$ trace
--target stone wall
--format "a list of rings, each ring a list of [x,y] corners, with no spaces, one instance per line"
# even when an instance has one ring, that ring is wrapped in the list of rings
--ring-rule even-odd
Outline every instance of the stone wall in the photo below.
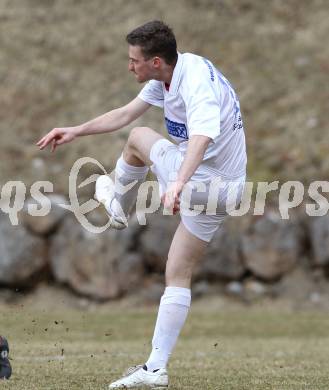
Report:
[[[122,231],[108,229],[100,234],[92,234],[82,227],[72,213],[58,206],[59,203],[65,203],[65,198],[57,195],[51,197],[52,206],[50,214],[43,217],[31,217],[27,211],[28,201],[19,216],[19,225],[13,226],[6,214],[0,213],[0,286],[7,288],[31,288],[41,282],[50,281],[68,287],[78,294],[97,300],[108,300],[118,298],[142,289],[146,286],[156,299],[162,290],[164,269],[169,246],[179,220],[177,216],[164,216],[159,213],[147,216],[147,225],[141,226],[133,216],[127,229]],[[267,210],[263,216],[230,217],[218,232],[208,248],[205,258],[196,271],[194,277],[194,286],[196,294],[206,294],[212,285],[222,285],[226,292],[243,298],[251,294],[268,294],[276,296],[291,283],[300,283],[288,278],[300,271],[315,286],[319,283],[328,285],[329,255],[329,216],[319,217],[308,217],[297,211],[289,220],[283,220],[273,207]],[[96,209],[89,218],[100,223],[104,222],[106,215],[102,210]]]

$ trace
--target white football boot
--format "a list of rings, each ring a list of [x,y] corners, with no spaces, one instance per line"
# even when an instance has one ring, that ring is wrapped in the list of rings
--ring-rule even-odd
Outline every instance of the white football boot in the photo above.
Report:
[[[144,370],[142,365],[129,368],[122,378],[114,382],[109,385],[109,389],[122,389],[146,387],[154,390],[159,389],[164,389],[168,388],[168,376],[167,372],[165,368],[160,369],[155,372],[151,372]]]
[[[104,207],[106,211],[110,218],[110,223],[113,228],[118,230],[122,230],[128,226],[128,222],[126,217],[124,216],[122,211],[122,216],[117,216],[112,213],[111,208],[112,202],[116,201],[115,197],[114,184],[113,180],[107,175],[101,175],[96,179],[95,194],[95,199],[99,201]]]

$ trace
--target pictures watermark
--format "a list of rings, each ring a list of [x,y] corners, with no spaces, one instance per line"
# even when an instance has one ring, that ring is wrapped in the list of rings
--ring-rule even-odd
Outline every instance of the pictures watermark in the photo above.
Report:
[[[257,182],[245,181],[243,177],[232,180],[226,180],[221,177],[217,177],[207,182],[191,181],[186,184],[181,194],[180,213],[187,216],[194,216],[204,212],[207,216],[226,213],[231,216],[242,216],[250,212],[254,215],[264,215],[266,203],[269,193],[277,193],[279,213],[282,219],[289,219],[291,210],[303,204],[307,216],[323,216],[327,214],[329,209],[329,202],[324,193],[329,193],[329,181],[313,181],[307,187],[301,181],[287,181],[282,184],[278,181],[266,182]],[[22,181],[9,181],[1,187],[0,208],[9,217],[11,224],[15,226],[19,224],[19,213],[24,209],[32,217],[43,217],[49,214],[53,205],[47,194],[54,193],[54,185],[49,181],[37,181],[33,183],[29,190]],[[115,175],[114,171],[108,173],[102,164],[94,158],[84,157],[77,160],[72,167],[69,176],[69,187],[68,202],[55,204],[73,213],[80,224],[91,233],[102,233],[111,226],[110,216],[104,226],[97,226],[88,220],[88,214],[101,205],[97,200],[92,198],[81,204],[78,197],[78,190],[89,184],[95,183],[100,174],[93,174],[78,185],[78,177],[81,170],[86,164],[93,164],[105,175],[109,175],[114,180]],[[136,192],[136,214],[139,224],[145,225],[147,215],[154,213],[161,208],[161,191],[158,182],[147,180],[140,184],[135,180],[126,185],[117,186],[116,190],[123,201],[126,195],[132,191]],[[174,172],[168,179],[168,184],[176,179]],[[36,202],[25,205],[27,197],[31,198]],[[168,215],[173,214],[173,211],[164,209],[163,214]]]

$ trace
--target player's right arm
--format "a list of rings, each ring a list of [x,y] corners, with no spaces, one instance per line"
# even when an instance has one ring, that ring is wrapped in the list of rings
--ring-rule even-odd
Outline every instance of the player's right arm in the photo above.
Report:
[[[126,105],[108,112],[87,122],[77,126],[60,128],[55,128],[38,141],[36,145],[41,149],[44,149],[47,145],[51,144],[52,146],[51,150],[54,151],[57,146],[73,141],[76,137],[97,134],[112,132],[122,128],[141,116],[150,106],[150,104],[137,97]]]

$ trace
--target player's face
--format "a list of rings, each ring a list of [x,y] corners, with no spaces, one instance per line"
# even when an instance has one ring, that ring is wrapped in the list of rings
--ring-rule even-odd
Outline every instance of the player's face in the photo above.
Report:
[[[129,63],[128,68],[131,72],[135,74],[136,79],[140,84],[153,78],[155,70],[154,67],[154,58],[149,59],[145,59],[142,53],[140,46],[135,46],[129,45]]]

